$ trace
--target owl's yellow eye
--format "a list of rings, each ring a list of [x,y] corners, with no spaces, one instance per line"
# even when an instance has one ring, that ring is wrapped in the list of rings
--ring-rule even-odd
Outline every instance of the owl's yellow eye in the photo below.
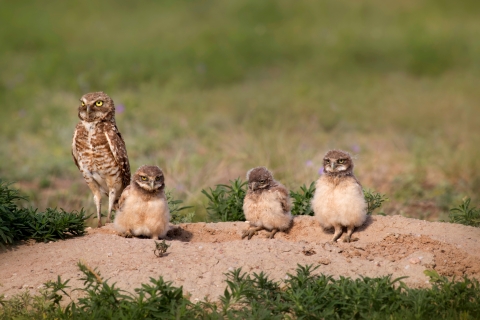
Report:
[[[145,176],[141,176],[141,180],[143,181],[146,181],[147,179],[147,177]]]
[[[100,101],[96,101],[95,105],[99,107],[103,105],[103,101],[99,100]]]
[[[81,105],[84,106],[85,106],[85,104],[82,100]]]
[[[340,164],[342,164],[346,161],[343,159],[339,159],[338,162]]]

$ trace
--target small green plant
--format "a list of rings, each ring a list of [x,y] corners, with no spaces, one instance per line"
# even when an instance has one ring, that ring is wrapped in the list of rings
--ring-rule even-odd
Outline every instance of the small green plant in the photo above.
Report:
[[[24,238],[23,233],[24,226],[19,223],[22,219],[19,215],[19,210],[17,206],[17,202],[26,199],[19,194],[19,190],[11,188],[11,182],[10,184],[0,180],[0,240],[1,238],[0,244],[10,244],[17,240],[20,240]]]
[[[336,279],[329,275],[314,274],[318,267],[298,265],[295,275],[290,273],[285,281],[272,281],[264,272],[247,274],[239,268],[226,273],[226,287],[218,302],[211,302],[207,300],[192,303],[184,296],[182,287],[176,287],[161,278],[150,278],[150,282],[134,290],[135,294],[128,293],[107,282],[97,270],[79,261],[78,265],[82,273],[83,288],[72,289],[81,292],[79,301],[72,300],[67,292],[69,280],[63,281],[59,276],[56,282],[47,283],[40,296],[34,298],[27,292],[15,296],[7,300],[0,295],[0,319],[292,319],[470,319],[477,319],[480,312],[480,284],[477,279],[465,277],[458,281],[441,276],[435,270],[428,270],[424,273],[430,277],[431,288],[409,288],[402,282],[402,278],[392,279],[390,275],[377,278],[361,277],[354,279],[343,277]],[[65,297],[69,297],[70,301],[61,301]]]
[[[69,235],[80,236],[85,234],[85,220],[89,217],[85,214],[84,210],[68,212],[62,209],[59,210],[55,208],[47,208],[45,212],[37,212],[37,209],[27,211],[26,219],[29,227],[29,233],[28,238],[43,242],[54,241],[58,239],[64,239]]]
[[[161,241],[163,242],[159,242],[155,241],[155,246],[156,246],[154,250],[154,254],[158,257],[162,257],[166,252],[170,246],[171,245],[166,244],[165,240]]]
[[[480,209],[475,208],[470,208],[470,204],[471,198],[465,197],[460,205],[456,208],[450,209],[450,213],[449,218],[450,218],[450,222],[455,223],[476,227],[480,227]]]
[[[304,183],[300,188],[300,192],[290,191],[290,196],[292,200],[293,207],[291,211],[292,215],[308,215],[313,216],[314,214],[313,210],[311,207],[311,201],[314,195],[315,191],[315,182],[312,182],[308,188]]]
[[[214,221],[220,221],[224,222],[229,221],[245,221],[245,217],[243,211],[243,201],[245,197],[247,189],[247,182],[243,182],[239,177],[233,181],[230,181],[231,185],[218,184],[214,189],[204,190],[200,191],[207,197],[209,201],[206,209],[210,218]]]
[[[0,245],[11,244],[16,241],[30,239],[47,242],[59,239],[65,239],[68,235],[79,236],[85,234],[85,221],[90,217],[85,214],[84,210],[68,212],[62,209],[56,209],[48,208],[43,212],[37,212],[37,209],[29,208],[21,208],[16,205],[19,200],[25,200],[27,199],[19,195],[19,191],[10,187],[11,184],[0,181]]]
[[[53,304],[59,306],[60,304],[61,299],[62,301],[64,295],[70,297],[69,295],[65,290],[69,288],[68,283],[71,280],[62,281],[60,276],[57,276],[57,280],[56,282],[52,281],[47,281],[49,282],[45,283],[45,287],[49,293],[47,297]],[[61,292],[60,294],[57,292]]]
[[[363,189],[364,196],[367,203],[367,214],[370,215],[372,214],[374,210],[381,207],[383,203],[384,202],[389,200],[386,196],[386,195],[378,193],[372,190],[367,189]]]
[[[171,190],[167,190],[165,194],[166,194],[168,205],[170,211],[171,217],[170,221],[174,224],[185,223],[191,223],[195,214],[195,212],[190,212],[184,213],[180,212],[182,211],[193,208],[193,206],[182,206],[180,205],[184,202],[181,200],[175,200],[171,194]]]

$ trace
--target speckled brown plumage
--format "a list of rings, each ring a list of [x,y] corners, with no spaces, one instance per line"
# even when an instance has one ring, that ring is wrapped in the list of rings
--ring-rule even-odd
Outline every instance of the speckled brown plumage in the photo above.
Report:
[[[284,231],[290,228],[292,220],[291,209],[291,201],[288,190],[280,183],[276,181],[270,171],[264,167],[256,167],[247,172],[248,190],[244,200],[243,208],[246,219],[253,228],[244,231],[242,238],[248,237],[249,240],[257,231],[263,229],[271,230],[269,237],[272,239],[277,231]]]
[[[114,204],[119,198],[122,192],[130,184],[130,167],[125,144],[115,122],[115,109],[113,101],[109,96],[102,92],[87,93],[80,99],[81,103],[78,109],[78,116],[81,120],[77,125],[74,133],[72,145],[72,153],[75,163],[83,175],[86,182],[93,193],[97,210],[98,226],[101,226],[101,200],[102,194],[108,195],[109,201],[107,220],[109,223],[112,209]]]

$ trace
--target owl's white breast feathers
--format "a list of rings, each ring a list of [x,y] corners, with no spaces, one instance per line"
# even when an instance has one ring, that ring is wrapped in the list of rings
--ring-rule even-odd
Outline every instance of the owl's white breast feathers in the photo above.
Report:
[[[91,144],[91,140],[93,135],[95,131],[94,129],[95,129],[96,122],[90,122],[84,121],[82,120],[81,122],[88,134],[87,138],[88,144]]]
[[[367,205],[363,193],[361,186],[357,182],[354,177],[344,177],[337,181],[322,175],[318,180],[316,184],[316,191],[312,203],[312,207],[315,213],[315,216],[324,228],[330,228],[336,225],[347,226],[361,226],[366,220]]]

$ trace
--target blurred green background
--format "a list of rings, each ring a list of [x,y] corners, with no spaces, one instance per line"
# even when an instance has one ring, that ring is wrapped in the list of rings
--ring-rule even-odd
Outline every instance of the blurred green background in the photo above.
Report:
[[[204,218],[206,200],[200,190],[244,176],[251,167],[265,165],[291,190],[317,179],[323,153],[332,148],[345,149],[356,156],[356,174],[363,186],[386,194],[391,199],[382,209],[387,213],[433,220],[445,218],[448,210],[467,195],[477,204],[480,199],[480,93],[478,80],[480,75],[480,1],[417,0],[391,1],[302,0],[296,1],[243,0],[217,1],[52,1],[1,1],[0,56],[0,177],[17,183],[28,195],[33,206],[95,210],[90,192],[71,158],[71,139],[77,119],[78,100],[84,93],[103,90],[113,98],[117,106],[117,124],[125,139],[133,172],[142,164],[156,164],[163,168],[173,195],[196,207],[197,221]]]

